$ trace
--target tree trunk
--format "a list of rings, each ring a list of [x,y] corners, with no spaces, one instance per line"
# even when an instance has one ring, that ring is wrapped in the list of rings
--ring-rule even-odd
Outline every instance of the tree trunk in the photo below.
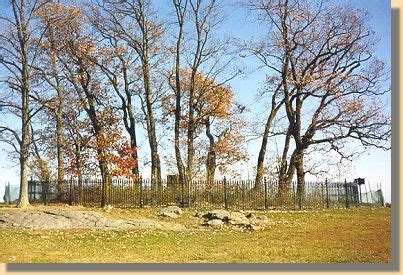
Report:
[[[79,136],[77,136],[77,141],[75,153],[76,165],[78,181],[78,186],[79,192],[78,197],[78,201],[81,205],[83,202],[83,182],[82,173],[81,168],[82,170],[81,163],[81,141]]]
[[[146,103],[148,123],[148,134],[149,142],[151,153],[151,179],[158,182],[157,184],[160,188],[161,184],[161,171],[160,160],[158,152],[158,147],[156,135],[155,122],[154,113],[152,103],[150,83],[150,78],[149,73],[148,64],[144,64],[144,78],[146,98]]]
[[[216,161],[215,142],[214,137],[211,133],[211,127],[210,122],[208,117],[205,121],[206,130],[206,134],[209,140],[209,145],[207,157],[206,162],[206,168],[207,176],[206,178],[208,183],[212,183],[214,181],[215,175],[216,165]]]
[[[13,1],[13,10],[16,21],[21,23],[17,25],[18,33],[18,40],[20,48],[22,69],[21,72],[21,127],[20,160],[20,192],[17,207],[22,208],[29,206],[28,189],[28,165],[30,137],[30,133],[29,124],[30,120],[29,107],[29,86],[30,76],[28,66],[29,66],[28,53],[28,33],[27,24],[25,20],[25,2],[21,1],[21,7],[18,7],[16,1]]]
[[[133,174],[138,176],[139,174],[138,156],[137,149],[137,143],[135,127],[135,120],[133,115],[131,118],[130,116],[130,129],[129,133],[130,137],[130,143],[131,149],[134,149],[133,153],[131,155],[132,159],[136,160],[135,166],[133,167],[132,172]]]
[[[304,155],[304,151],[299,151],[296,156],[295,163],[295,165],[297,173],[297,189],[298,205],[299,209],[303,209],[303,202],[305,194],[305,182],[304,178],[305,176],[304,165],[304,161],[303,159]]]
[[[177,9],[178,22],[179,26],[179,33],[178,38],[176,44],[175,71],[175,114],[174,137],[174,146],[176,162],[179,176],[179,182],[181,186],[181,206],[184,207],[184,200],[185,178],[185,168],[182,159],[180,149],[180,132],[181,110],[181,101],[182,93],[180,79],[180,63],[181,45],[183,33],[183,25],[184,13],[182,13]],[[175,6],[178,4],[174,2]]]
[[[268,137],[265,135],[264,134],[260,150],[259,152],[257,166],[256,175],[254,188],[256,189],[260,189],[262,188],[264,173],[264,161],[266,152]]]
[[[49,22],[49,38],[51,54],[51,62],[53,78],[55,79],[55,87],[57,94],[58,103],[55,111],[56,117],[56,125],[57,147],[57,178],[58,182],[57,187],[59,196],[61,195],[63,188],[63,183],[65,171],[64,166],[64,150],[63,121],[62,117],[64,106],[64,96],[60,82],[56,60],[58,59],[56,55],[57,51],[54,38],[53,25],[52,27],[53,22]]]
[[[28,144],[21,146],[20,165],[20,190],[18,202],[17,207],[22,208],[24,208],[30,205],[28,195]]]
[[[274,98],[273,96],[272,104],[272,108],[270,112],[269,116],[266,122],[261,146],[258,157],[256,176],[254,189],[261,190],[262,188],[263,181],[264,175],[264,163],[267,146],[269,133],[272,122],[278,110],[277,106],[273,105],[275,104]]]
[[[28,168],[29,148],[30,140],[29,117],[29,108],[28,85],[27,80],[24,76],[22,82],[25,86],[22,90],[22,134],[20,150],[20,192],[17,207],[22,208],[29,206],[28,189]],[[25,69],[25,73],[28,74],[26,67]]]
[[[162,186],[161,169],[160,158],[158,152],[158,147],[156,134],[154,112],[153,107],[151,90],[150,83],[150,74],[148,62],[148,55],[146,51],[143,61],[143,73],[144,87],[146,103],[146,113],[148,138],[150,147],[151,155],[151,185],[153,195],[152,196],[152,205],[156,205],[156,193],[162,191]]]
[[[56,113],[56,125],[57,147],[57,178],[58,182],[57,187],[59,196],[62,194],[64,182],[64,151],[64,147],[63,149],[64,143],[63,130],[62,114],[60,108]],[[59,100],[60,103],[63,100]]]
[[[94,131],[97,144],[97,158],[102,178],[102,188],[101,207],[104,208],[108,205],[109,201],[108,194],[109,196],[109,177],[108,164],[104,158],[105,154],[105,148],[103,148],[102,144],[105,137],[104,130],[98,119],[95,106],[95,96],[92,92],[88,90],[88,86],[82,83],[82,87],[86,96],[88,104],[88,108],[85,109],[91,121]]]
[[[187,181],[190,182],[193,178],[193,170],[194,150],[194,114],[193,97],[193,93],[191,90],[190,94],[189,103],[188,114],[189,118],[187,132]]]
[[[209,150],[208,152],[206,164],[207,170],[207,182],[209,183],[213,183],[215,178],[216,164],[216,154],[214,150]]]
[[[190,202],[190,191],[193,178],[193,172],[194,150],[194,111],[193,100],[194,92],[192,88],[190,91],[189,105],[189,109],[188,117],[189,115],[187,134],[187,202],[189,208]]]
[[[287,132],[284,145],[283,151],[280,162],[279,174],[278,179],[279,183],[278,196],[280,196],[284,195],[288,193],[292,178],[295,172],[295,167],[293,163],[294,159],[294,155],[292,155],[290,160],[290,164],[288,167],[287,161],[287,157],[289,149],[290,141],[291,137],[291,133],[290,128]]]
[[[181,186],[181,206],[184,207],[184,200],[185,178],[185,168],[181,157],[180,146],[180,124],[181,102],[181,97],[180,93],[181,93],[179,80],[179,76],[177,75],[177,88],[176,94],[175,117],[175,123],[174,130],[175,134],[174,139],[174,144],[176,161],[179,177],[179,182]],[[177,74],[178,74],[179,73],[177,69]]]
[[[99,148],[98,150],[97,148],[97,157],[102,179],[102,191],[101,204],[101,208],[105,208],[109,203],[109,183],[110,185],[109,178],[109,173],[107,163],[104,158],[103,156],[105,155],[105,151],[103,148]],[[100,143],[98,136],[103,135],[102,130],[95,130],[96,135],[97,137],[97,143],[100,144]],[[99,128],[99,126],[93,128]]]
[[[127,123],[127,118],[125,115],[124,117],[125,121],[124,122],[127,132],[128,131],[130,138],[130,145],[132,150],[134,150],[131,156],[136,162],[134,168],[133,166],[132,173],[136,176],[140,175],[139,174],[139,167],[137,147],[136,128],[136,122],[134,112],[133,114],[132,97],[131,92],[129,88],[129,82],[127,74],[127,70],[126,66],[124,66],[123,71],[126,98],[127,102],[127,105],[124,98],[120,98],[122,99],[122,108],[126,108],[127,109],[128,119],[129,119],[129,123]],[[126,114],[125,110],[123,114]]]
[[[109,186],[110,182],[109,181],[109,177],[108,173],[107,164],[104,160],[100,159],[99,160],[99,166],[101,171],[102,183],[102,188],[101,193],[102,191],[101,202],[101,208],[105,208],[109,203]]]

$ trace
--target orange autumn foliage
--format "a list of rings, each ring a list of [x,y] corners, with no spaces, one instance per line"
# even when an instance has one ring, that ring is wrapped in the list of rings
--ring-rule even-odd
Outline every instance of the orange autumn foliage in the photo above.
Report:
[[[132,169],[134,168],[137,163],[137,160],[132,158],[132,155],[136,152],[137,148],[131,148],[131,147],[128,141],[123,141],[115,145],[115,153],[110,156],[111,163],[110,171],[113,176],[118,176],[130,178],[134,178],[137,176],[132,173]]]
[[[213,117],[223,119],[229,116],[231,107],[233,103],[233,93],[232,89],[221,84],[217,84],[215,80],[208,77],[202,72],[196,72],[194,79],[194,83],[192,86],[192,78],[191,71],[185,69],[181,69],[181,87],[184,94],[183,97],[183,106],[188,106],[189,102],[189,93],[192,88],[194,89],[194,107],[199,121],[201,124],[206,117]],[[174,113],[175,105],[175,94],[169,94],[164,96],[162,100],[164,107],[163,109],[164,115],[171,115]],[[187,114],[181,114],[182,120],[182,127],[186,129]],[[173,78],[169,80],[172,86],[175,80]]]

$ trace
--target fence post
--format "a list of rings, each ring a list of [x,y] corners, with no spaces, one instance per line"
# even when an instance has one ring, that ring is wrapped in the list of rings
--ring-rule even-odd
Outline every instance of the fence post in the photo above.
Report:
[[[326,206],[329,210],[330,207],[329,194],[328,185],[328,181],[326,177],[325,181],[326,193]]]
[[[226,210],[228,209],[227,198],[227,181],[225,175],[224,178],[224,206]]]
[[[139,205],[141,209],[143,206],[143,193],[142,182],[142,178],[140,174],[139,179]]]
[[[264,207],[266,211],[268,208],[268,195],[267,184],[267,180],[265,176],[264,179]]]
[[[350,208],[350,202],[349,187],[348,189],[346,178],[345,180],[345,185],[344,183],[345,189],[346,203],[346,207],[347,209]]]

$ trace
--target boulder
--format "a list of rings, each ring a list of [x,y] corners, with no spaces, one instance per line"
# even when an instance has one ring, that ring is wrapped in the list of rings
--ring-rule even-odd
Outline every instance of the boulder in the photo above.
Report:
[[[216,219],[218,219],[226,221],[230,215],[230,213],[228,211],[224,210],[213,210],[209,212],[208,213],[203,215],[203,218],[205,218],[209,220]]]
[[[162,211],[167,212],[176,213],[174,214],[181,215],[182,213],[182,209],[180,207],[176,206],[169,206],[164,208],[163,207]]]
[[[257,218],[255,214],[251,213],[248,213],[244,216],[246,216],[251,224],[258,224],[260,220]]]
[[[265,228],[265,224],[267,224],[269,220],[266,216],[261,216],[257,217],[255,214],[251,213],[244,214],[240,212],[229,212],[225,210],[213,210],[202,215],[196,212],[195,217],[199,217],[201,216],[205,219],[205,223],[203,225],[207,226],[216,227],[221,227],[225,225],[232,225],[236,228],[241,228],[248,229],[254,231],[262,230]]]
[[[206,225],[213,227],[221,227],[225,224],[224,223],[222,220],[218,219],[213,219],[208,221],[207,220]]]
[[[267,217],[263,215],[258,217],[253,214],[249,213],[251,214],[247,214],[246,217],[248,217],[250,224],[259,225],[263,225],[268,223],[269,221]]]
[[[260,224],[261,222],[261,220],[256,217],[252,217],[248,219],[251,225],[252,224]]]
[[[177,218],[180,216],[174,213],[168,212],[163,212],[158,214],[160,215],[158,216],[167,217],[173,218]]]
[[[228,220],[228,221],[230,224],[239,225],[246,225],[250,224],[250,222],[247,217],[243,214],[239,212],[233,212],[229,215]]]
[[[167,217],[176,218],[180,215],[182,214],[182,210],[178,207],[176,206],[169,206],[160,210],[158,213],[159,216]]]

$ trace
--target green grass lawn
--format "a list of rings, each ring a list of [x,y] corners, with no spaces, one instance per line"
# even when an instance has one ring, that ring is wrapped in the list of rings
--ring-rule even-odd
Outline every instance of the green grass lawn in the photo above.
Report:
[[[230,228],[218,229],[200,227],[201,220],[193,217],[195,210],[186,210],[179,219],[162,219],[172,224],[172,230],[112,230],[88,229],[52,230],[43,230],[0,228],[0,262],[22,263],[31,262],[81,262],[85,263],[100,262],[135,262],[148,263],[162,262],[166,263],[173,262],[183,263],[187,262],[208,263],[240,262],[251,263],[303,263],[307,262],[322,263],[389,263],[391,259],[391,212],[389,208],[356,208],[349,210],[329,210],[323,211],[281,212],[271,211],[254,213],[267,215],[271,221],[269,227],[262,231],[249,231]],[[105,216],[121,219],[133,219],[144,218],[159,221],[163,220],[156,216],[156,209],[113,209],[109,212],[103,212]],[[96,209],[76,208],[82,210],[102,211]],[[182,229],[178,230],[178,224],[183,224]],[[35,206],[39,209],[44,207]]]

